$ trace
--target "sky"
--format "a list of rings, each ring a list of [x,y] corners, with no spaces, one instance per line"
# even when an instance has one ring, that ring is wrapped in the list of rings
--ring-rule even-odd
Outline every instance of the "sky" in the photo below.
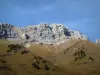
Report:
[[[21,27],[31,25],[35,25],[41,23],[47,23],[49,24],[54,23],[58,23],[63,24],[70,29],[72,29],[77,30],[86,35],[87,35],[92,42],[95,42],[96,39],[100,39],[100,0],[0,0],[0,22],[3,23],[8,23],[14,25],[18,27]]]

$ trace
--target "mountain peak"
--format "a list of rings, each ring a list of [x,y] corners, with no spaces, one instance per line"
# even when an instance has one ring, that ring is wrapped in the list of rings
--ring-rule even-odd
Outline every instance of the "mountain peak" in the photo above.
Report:
[[[70,39],[78,39],[87,40],[87,37],[83,35],[78,31],[71,30],[67,28],[62,24],[54,24],[56,23],[49,24],[43,23],[36,25],[27,26],[23,28],[18,28],[14,26],[9,24],[5,24],[1,23],[0,26],[0,37],[2,38],[13,39],[17,38],[17,40],[22,40],[23,38],[25,42],[27,40],[28,42],[37,43],[51,44],[55,44],[55,43],[59,44],[64,43],[64,42],[69,40]]]

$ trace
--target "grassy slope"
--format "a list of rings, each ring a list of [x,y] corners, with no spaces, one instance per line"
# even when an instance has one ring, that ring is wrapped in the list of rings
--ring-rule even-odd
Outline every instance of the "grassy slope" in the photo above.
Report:
[[[0,40],[0,75],[9,75],[7,74],[12,75],[35,75],[37,74],[42,75],[46,75],[46,73],[49,73],[49,75],[53,75],[51,73],[55,74],[64,75],[90,75],[88,74],[95,75],[100,75],[100,57],[99,59],[100,55],[100,45],[98,45],[88,41],[77,40],[73,40],[69,41],[69,44],[65,43],[59,46],[55,46],[49,45],[51,46],[43,45],[34,45],[29,48],[30,52],[27,54],[23,54],[22,56],[20,52],[17,52],[16,54],[8,56],[6,50],[7,50],[7,46],[9,43],[8,41]],[[84,50],[86,54],[86,57],[77,61],[74,61],[74,58],[73,53],[76,51],[73,49],[78,48],[82,47],[80,45],[80,44],[84,46]],[[34,54],[37,58],[38,56],[42,57],[42,59],[38,59],[38,60],[40,63],[40,65],[38,65],[42,68],[39,70],[37,70],[34,66],[33,68],[32,63],[36,61],[36,59],[34,59]],[[47,64],[49,66],[50,70],[46,71],[44,67],[45,63],[44,65],[43,60],[46,59],[47,61],[46,65]],[[94,61],[95,62],[91,62],[88,60],[89,56],[93,57]],[[66,50],[66,54],[64,54],[64,51],[68,48],[69,48],[67,52]],[[86,64],[82,64],[85,62],[90,62]]]
[[[100,55],[100,46],[98,46],[95,44],[91,42],[87,41],[79,41],[79,42],[75,44],[68,48],[70,49],[65,53],[67,54],[64,54],[64,50],[61,51],[55,54],[57,54],[57,62],[56,63],[62,67],[60,68],[64,68],[64,70],[66,70],[73,74],[79,75],[77,74],[82,75],[82,74],[85,75],[89,75],[87,74],[96,75],[100,75],[100,67],[99,62],[100,64],[100,57],[99,59]],[[73,61],[73,54],[71,53],[74,53],[74,49],[76,48],[80,48],[80,44],[84,46],[84,51],[85,51],[87,56],[83,59],[80,60],[76,62],[77,61]],[[90,62],[88,59],[89,56],[93,57],[94,61],[93,63],[83,64],[85,62]],[[77,65],[78,64],[80,65]]]
[[[65,43],[59,46],[52,46],[52,48],[50,47],[46,48],[48,47],[45,47],[45,45],[41,46],[43,45],[34,45],[28,49],[30,49],[30,50],[35,52],[37,54],[44,57],[46,59],[52,62],[62,69],[68,73],[65,74],[72,75],[89,75],[87,74],[96,75],[100,75],[100,64],[99,66],[100,60],[100,45],[95,44],[89,41],[76,40],[72,40],[68,42],[68,43],[69,44]],[[80,48],[80,44],[84,46],[84,50],[86,54],[86,57],[83,59],[76,61],[78,62],[74,61],[74,58],[73,53],[75,52],[74,49]],[[90,62],[92,61],[88,59],[90,58],[88,57],[92,57],[94,60],[94,62]],[[69,49],[66,53],[65,55],[64,52],[68,47]],[[87,62],[87,64],[84,64],[84,62]],[[52,51],[47,51],[47,50],[51,50]]]
[[[42,58],[40,59],[36,59],[38,60],[40,64],[39,65],[41,68],[39,70],[37,69],[33,66],[32,67],[32,62],[33,64],[36,60],[34,57],[34,54],[37,58],[38,56],[38,54],[29,52],[25,54],[22,55],[21,52],[18,52],[13,55],[7,55],[7,48],[8,42],[7,42],[3,40],[1,40],[0,43],[0,54],[1,52],[0,57],[0,75],[45,75],[50,74],[48,75],[56,74],[63,75],[64,73],[65,72],[50,62],[48,61],[45,62],[47,63],[43,63],[44,59]],[[50,70],[46,70],[45,68],[45,65],[48,65],[49,69]],[[4,61],[6,62],[3,62]]]
[[[0,41],[0,75],[9,75],[7,74],[13,75],[13,73],[11,69],[5,64],[6,62],[5,58],[6,54],[7,50],[6,52],[7,48],[7,47],[9,43],[9,41],[1,40]]]

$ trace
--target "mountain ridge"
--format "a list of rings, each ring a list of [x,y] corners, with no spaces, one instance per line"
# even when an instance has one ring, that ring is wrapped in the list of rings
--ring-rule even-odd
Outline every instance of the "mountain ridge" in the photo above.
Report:
[[[25,42],[36,43],[53,44],[56,44],[54,43],[59,44],[64,43],[64,42],[69,40],[70,39],[77,39],[88,40],[88,37],[84,35],[78,31],[72,30],[66,27],[62,24],[53,24],[55,23],[49,24],[42,24],[32,25],[21,28],[15,27],[15,26],[10,24],[0,23],[0,36],[1,40],[2,38],[10,40],[14,40],[18,41],[16,40],[21,40],[21,42]]]

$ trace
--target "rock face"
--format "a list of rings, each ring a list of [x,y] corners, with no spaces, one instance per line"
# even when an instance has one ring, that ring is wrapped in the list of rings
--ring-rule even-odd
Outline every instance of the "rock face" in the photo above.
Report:
[[[2,23],[4,24],[0,24],[0,38],[3,39],[3,38],[6,39],[10,39],[8,40],[12,39],[10,40],[15,39],[13,40],[18,39],[19,39],[20,35],[20,29],[17,29],[19,28],[12,26],[14,25],[6,24]]]
[[[100,44],[100,39],[96,39],[96,44]]]
[[[72,38],[77,39],[88,40],[88,37],[86,35],[82,35],[79,31],[69,30],[69,34],[70,33]]]
[[[62,43],[66,41],[67,40],[72,39],[70,38],[78,39],[87,40],[87,37],[81,34],[80,32],[68,29],[69,28],[64,27],[64,25],[60,24],[50,24],[52,25],[44,24],[41,24],[37,25],[29,26],[25,28],[23,28],[23,30],[29,37],[30,35],[30,39],[31,41],[34,40],[34,42],[38,42],[47,44],[58,43]]]
[[[53,24],[49,25],[47,24],[43,24],[28,26],[23,28],[19,28],[12,26],[14,25],[6,24],[0,24],[0,38],[15,39],[15,38],[18,39],[23,39],[29,41],[27,42],[38,43],[50,44],[59,43],[57,44],[63,43],[67,40],[74,38],[72,39],[78,39],[87,40],[87,37],[81,34],[80,32],[68,29],[69,28],[64,27],[64,25],[60,24]]]

